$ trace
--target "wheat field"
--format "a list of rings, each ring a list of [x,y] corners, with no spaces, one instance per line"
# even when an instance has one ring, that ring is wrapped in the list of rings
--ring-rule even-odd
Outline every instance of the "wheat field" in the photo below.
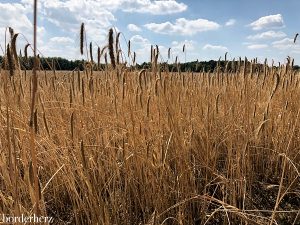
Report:
[[[13,36],[0,73],[0,150],[0,212],[9,215],[35,214],[54,217],[54,224],[247,224],[300,224],[299,150],[300,142],[299,104],[300,94],[299,73],[293,70],[292,61],[278,67],[258,63],[254,60],[226,61],[226,67],[218,65],[214,71],[198,73],[186,71],[169,71],[159,60],[159,48],[151,49],[152,65],[150,69],[135,69],[135,54],[128,49],[124,50],[133,58],[133,66],[125,66],[118,57],[121,50],[115,49],[118,35],[110,29],[107,48],[103,53],[107,62],[100,70],[91,59],[86,63],[83,71],[22,70],[14,45],[17,37]],[[80,51],[84,51],[84,40],[81,40]]]

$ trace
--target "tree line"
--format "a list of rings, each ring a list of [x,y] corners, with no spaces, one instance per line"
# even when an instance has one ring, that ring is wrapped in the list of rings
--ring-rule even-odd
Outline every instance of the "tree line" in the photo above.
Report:
[[[174,71],[180,71],[203,72],[201,71],[208,72],[213,72],[218,66],[222,70],[228,70],[235,71],[239,66],[244,64],[243,60],[231,62],[226,61],[222,60],[216,61],[217,60],[201,61],[195,61],[184,63],[176,63],[171,64],[165,63],[160,63],[161,67],[165,70]],[[44,70],[53,70],[51,69],[68,71],[77,70],[84,70],[85,65],[86,61],[82,59],[83,60],[69,60],[64,58],[58,57],[44,57],[39,59],[39,69]],[[25,57],[20,57],[19,60],[21,69],[31,70],[33,67],[34,58],[29,56],[26,60]],[[146,69],[151,68],[151,62],[145,62],[143,63],[134,65],[134,66],[126,66],[133,67],[139,69]],[[100,66],[95,65],[94,70],[100,70],[105,69],[105,64],[98,65]],[[5,67],[4,58],[3,56],[0,56],[0,62],[3,69]],[[256,64],[256,69],[263,69],[263,64]],[[294,69],[299,70],[300,68],[298,65],[294,65]],[[247,67],[251,64],[248,62]]]

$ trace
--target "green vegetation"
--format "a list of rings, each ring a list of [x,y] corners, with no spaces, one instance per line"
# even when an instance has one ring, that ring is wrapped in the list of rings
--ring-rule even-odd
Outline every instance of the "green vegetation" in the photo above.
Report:
[[[165,71],[167,69],[170,71],[178,71],[178,68],[180,71],[201,72],[213,72],[217,67],[219,62],[219,67],[224,70],[227,62],[222,60],[220,61],[211,60],[209,61],[196,61],[184,63],[176,64],[161,63],[162,67]],[[69,60],[59,57],[41,57],[40,60],[40,70],[52,70],[54,64],[55,69],[59,71],[71,71],[79,69],[80,71],[84,71],[84,64],[88,61],[82,60]],[[25,60],[25,57],[20,57],[21,69],[32,70],[33,66],[33,57],[28,57],[28,60]],[[142,69],[147,68],[147,69],[151,68],[151,62],[145,63],[135,65],[135,69]],[[100,69],[104,71],[105,64],[101,64]],[[295,70],[299,70],[300,68],[297,64],[294,67]],[[0,63],[2,64],[3,60],[3,56],[0,56]],[[237,60],[233,65],[237,66],[238,62]],[[262,70],[262,63],[259,67],[260,71]],[[228,69],[233,69],[231,64]],[[245,63],[242,59],[240,63]],[[100,70],[96,67],[95,65],[95,70]],[[258,69],[258,64],[257,67]]]

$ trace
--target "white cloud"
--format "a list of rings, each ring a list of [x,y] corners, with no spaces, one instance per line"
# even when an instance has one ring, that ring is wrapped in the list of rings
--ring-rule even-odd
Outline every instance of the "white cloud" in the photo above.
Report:
[[[71,11],[77,8],[81,8],[83,13],[87,7],[87,5],[94,5],[100,6],[94,9],[97,10],[107,10],[111,12],[113,11],[120,10],[125,12],[144,13],[152,14],[157,15],[164,15],[182,12],[186,10],[189,7],[185,4],[174,0],[117,0],[111,1],[89,0],[90,1],[82,0],[40,0],[39,2],[48,8],[60,8],[69,5]],[[22,3],[27,4],[32,4],[33,1],[29,0],[22,0]]]
[[[56,36],[58,37],[53,37],[51,38],[41,46],[40,46],[39,50],[45,55],[43,56],[55,57],[59,56],[64,58],[73,59],[78,57],[78,50],[76,47],[75,41],[72,39],[68,37],[60,36]]]
[[[55,24],[57,26],[67,31],[77,31],[81,23],[84,22],[86,26],[88,32],[92,33],[97,30],[102,30],[112,26],[112,22],[117,21],[111,11],[104,7],[102,2],[92,0],[90,1],[76,0],[76,5],[74,1],[65,1],[55,0],[57,1],[44,0],[43,8],[43,12],[44,18]]]
[[[52,37],[51,39],[50,37],[50,42],[53,42],[59,44],[73,44],[74,42],[74,40],[68,37]]]
[[[171,59],[169,60],[175,60],[175,57],[178,56],[178,60],[183,59],[184,55],[183,50],[183,45],[186,45],[185,46],[187,57],[195,56],[195,58],[198,54],[198,52],[196,52],[197,44],[195,41],[191,40],[186,40],[182,41],[173,41],[170,46],[159,45],[160,56],[159,59],[164,61],[168,60],[168,51],[169,47],[171,48]],[[135,35],[130,38],[131,44],[131,48],[132,52],[136,52],[136,57],[138,62],[145,62],[150,60],[150,54],[151,44],[155,47],[155,44],[152,43],[146,38],[140,35]]]
[[[254,30],[269,29],[282,28],[284,27],[284,23],[283,18],[281,14],[277,14],[275,15],[271,15],[262,17],[248,25]]]
[[[141,30],[141,28],[134,24],[128,24],[127,28],[128,28],[129,31],[134,32],[140,32]]]
[[[149,61],[150,57],[150,54],[151,44],[149,40],[140,35],[135,35],[130,38],[131,44],[131,52],[135,52],[136,53],[136,57],[138,63],[139,62]]]
[[[232,26],[236,24],[236,20],[234,19],[229,19],[225,24],[225,26]]]
[[[212,30],[217,30],[220,26],[218,23],[204,19],[190,20],[188,20],[184,18],[178,18],[180,19],[176,19],[175,23],[168,22],[160,23],[151,23],[144,25],[146,28],[154,32],[164,34],[170,34],[189,35],[193,35],[199,32],[207,31]]]
[[[21,33],[24,35],[19,35],[17,41],[17,48],[22,50],[27,42],[33,43],[33,25],[30,20],[27,14],[29,13],[28,8],[22,4],[16,3],[0,3],[0,12],[1,10],[0,19],[0,33],[4,35],[0,35],[0,40],[1,46],[4,46],[5,37],[5,33],[6,27],[12,27],[15,33]],[[44,27],[39,26],[37,27],[38,39],[37,37],[38,48],[44,43],[45,29]],[[7,38],[6,43],[9,39],[9,33],[8,30],[6,34]]]
[[[228,51],[228,48],[224,46],[219,45],[215,45],[207,44],[203,47],[203,50],[213,50],[224,51]]]
[[[254,43],[250,42],[242,42],[242,45],[252,45]]]
[[[171,44],[171,50],[174,55],[178,55],[182,53],[183,53],[183,47],[185,44],[185,49],[187,52],[187,54],[191,54],[191,52],[192,52],[196,49],[197,43],[195,41],[191,40],[185,40],[183,41],[179,41],[181,42],[175,41],[174,40]]]
[[[173,41],[172,44],[172,49],[176,49],[175,50],[177,49],[181,51],[182,51],[183,45],[185,45],[185,49],[188,50],[194,50],[196,46],[197,43],[195,41],[191,40],[185,40],[180,42],[176,41]]]
[[[79,27],[82,22],[84,21],[88,38],[99,41],[105,41],[107,30],[114,25],[116,21],[115,14],[118,10],[128,12],[142,13],[157,14],[161,15],[181,12],[187,9],[187,5],[174,0],[162,0],[158,1],[148,0],[116,0],[112,1],[86,0],[40,0],[38,6],[39,6],[40,18],[47,20],[55,25],[64,31],[78,33]],[[33,1],[29,0],[20,0],[26,9],[31,9]]]
[[[295,41],[291,38],[284,38],[284,39],[277,41],[272,42],[272,47],[278,50],[279,50],[280,53],[283,53],[287,55],[295,54],[298,55],[300,54],[300,44],[296,43],[293,42]]]
[[[143,45],[150,44],[149,40],[145,38],[140,35],[135,35],[131,37],[130,40],[132,44],[136,44]]]
[[[267,31],[265,32],[254,35],[251,35],[246,38],[248,39],[255,40],[264,39],[281,38],[288,36],[283,32],[281,31]]]
[[[289,38],[284,38],[284,39],[277,41],[272,42],[272,46],[275,48],[282,50],[285,50],[290,48],[294,46],[298,46],[293,43],[293,39]]]
[[[1,16],[0,17],[0,23],[1,27],[6,27],[10,26],[14,28],[16,32],[20,32],[25,30],[25,32],[32,30],[32,24],[26,15],[26,9],[22,4],[14,3],[0,3]]]
[[[38,4],[39,20],[39,24],[45,23],[45,21],[49,21],[59,29],[59,33],[53,32],[57,36],[61,35],[66,37],[56,37],[44,39],[50,35],[46,35],[46,30],[42,27],[38,27],[38,47],[45,56],[60,53],[62,57],[70,58],[72,56],[79,57],[79,49],[74,46],[74,40],[78,40],[80,24],[84,21],[86,33],[87,42],[91,41],[96,42],[101,46],[105,45],[108,31],[109,28],[115,26],[117,11],[121,11],[133,13],[145,13],[159,15],[166,15],[181,12],[187,10],[187,5],[179,1],[171,0],[117,0],[111,1],[89,0],[39,0]],[[16,32],[22,32],[31,43],[33,26],[29,17],[31,19],[33,0],[20,0],[20,3],[0,3],[0,8],[1,12],[0,19],[0,31],[5,32],[5,27],[10,26],[14,28]],[[132,24],[127,27],[136,32],[141,29]],[[21,36],[18,37],[18,44],[23,48],[25,43],[20,41]],[[4,37],[0,37],[0,43],[3,47]],[[70,53],[71,46],[75,49]],[[63,47],[67,49],[62,51]]]
[[[266,44],[253,44],[246,47],[249,49],[254,50],[267,48],[269,46]]]
[[[123,2],[122,7],[123,5],[123,11],[132,12],[144,13],[148,13],[157,15],[161,15],[177,13],[185,11],[187,9],[187,5],[183,3],[178,3],[177,1],[173,0],[158,0],[154,1],[146,0],[124,0],[119,2]]]
[[[54,24],[63,32],[68,32],[70,37],[74,39],[78,39],[79,28],[81,23],[84,22],[85,26],[87,41],[96,41],[100,46],[106,41],[108,29],[114,26],[117,20],[115,16],[118,10],[126,12],[139,13],[157,14],[161,15],[181,12],[187,9],[187,5],[174,0],[163,0],[159,1],[147,0],[117,0],[111,1],[89,0],[39,0],[39,12],[40,20],[46,20]],[[31,11],[33,1],[29,0],[21,0],[25,9]],[[131,24],[127,29],[138,31],[139,27],[133,27]]]
[[[284,38],[284,39],[277,41],[275,41],[271,44],[288,44],[286,45],[291,44],[293,43],[293,39],[289,38]]]
[[[78,36],[81,23],[84,22],[88,41],[96,41],[101,43],[105,41],[107,35],[108,29],[113,26],[113,24],[116,20],[112,12],[118,8],[120,4],[120,0],[113,1],[83,0],[39,0],[38,4],[39,10],[39,21],[48,21],[52,23],[57,26],[60,30],[60,32],[68,33],[68,36],[73,39],[78,39]],[[31,13],[33,1],[29,0],[21,0],[25,7],[31,10],[30,13]],[[77,50],[79,54],[79,49],[77,49]],[[65,54],[69,54],[65,52]]]

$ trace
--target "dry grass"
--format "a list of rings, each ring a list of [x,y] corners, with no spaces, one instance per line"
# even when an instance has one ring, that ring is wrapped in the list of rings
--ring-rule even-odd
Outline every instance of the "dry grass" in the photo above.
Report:
[[[53,67],[52,71],[41,71],[37,74],[36,42],[34,41],[35,68],[32,72],[20,70],[15,47],[18,35],[10,28],[11,40],[7,47],[5,63],[0,73],[0,213],[17,216],[23,214],[30,215],[34,213],[54,217],[55,224],[227,224],[299,224],[300,220],[299,149],[300,144],[299,105],[300,94],[299,75],[291,69],[290,61],[278,68],[258,65],[256,60],[250,61],[226,62],[226,69],[220,67],[220,61],[214,73],[194,73],[168,72],[159,63],[159,48],[151,46],[151,56],[152,68],[139,71],[125,66],[119,56],[122,52],[119,44],[120,32],[114,37],[113,29],[109,30],[108,45],[97,51],[97,62],[99,70],[101,56],[105,58],[105,68],[96,72],[91,50],[90,61],[86,63],[84,71],[71,71],[59,72]],[[86,39],[84,27],[82,23],[80,34],[80,49],[82,55]],[[134,66],[137,54],[131,52],[128,41],[128,56]],[[177,56],[174,64],[180,69]],[[107,53],[112,63],[108,63]]]
[[[273,216],[273,224],[298,224],[300,200],[299,171],[299,147],[300,143],[299,116],[299,76],[292,71],[284,73],[267,67],[266,74],[230,73],[216,72],[212,74],[174,73],[163,72],[156,75],[146,70],[139,72],[117,67],[117,71],[111,69],[100,72],[69,72],[45,71],[38,74],[39,78],[36,106],[35,143],[37,153],[40,190],[40,203],[43,214],[54,216],[57,224],[97,224],[200,224],[269,224]],[[1,154],[0,161],[1,177],[0,181],[1,191],[0,212],[13,215],[33,213],[32,171],[31,136],[28,121],[30,113],[31,87],[30,83],[32,75],[23,71],[5,82],[10,72],[2,70],[0,89],[1,103],[0,120]]]

